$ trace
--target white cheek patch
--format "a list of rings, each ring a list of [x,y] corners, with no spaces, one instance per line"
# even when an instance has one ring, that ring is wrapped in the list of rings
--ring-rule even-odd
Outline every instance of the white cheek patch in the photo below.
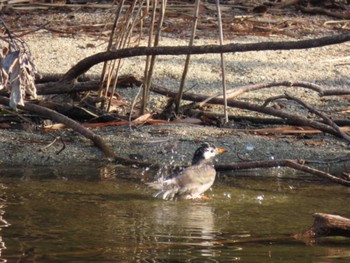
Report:
[[[205,159],[209,159],[215,156],[216,154],[215,155],[215,150],[211,148],[210,148],[206,150],[203,155]]]

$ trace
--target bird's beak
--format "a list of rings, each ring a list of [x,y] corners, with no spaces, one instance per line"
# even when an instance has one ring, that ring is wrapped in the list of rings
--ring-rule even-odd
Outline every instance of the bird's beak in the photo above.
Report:
[[[217,148],[217,153],[220,154],[225,152],[227,151],[223,148]]]

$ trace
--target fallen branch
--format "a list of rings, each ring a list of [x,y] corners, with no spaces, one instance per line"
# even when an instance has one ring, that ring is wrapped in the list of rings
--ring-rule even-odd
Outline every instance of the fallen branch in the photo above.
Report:
[[[241,122],[243,121],[255,124],[272,125],[284,125],[288,122],[282,119],[272,118],[266,118],[250,116],[245,116],[229,115],[229,120],[232,120],[236,122]],[[189,115],[193,116],[194,115],[198,115],[202,114],[210,119],[222,119],[223,115],[219,113],[210,112],[202,111],[203,110],[190,109],[189,111]],[[339,126],[350,126],[350,120],[342,119],[332,119],[335,124]],[[343,127],[339,128],[346,132],[350,132],[349,128],[345,127]],[[322,131],[314,129],[312,133],[321,133]],[[264,129],[259,129],[262,130]]]
[[[246,161],[234,163],[226,164],[215,164],[215,169],[218,171],[246,170],[247,169],[269,168],[280,167],[287,167],[309,174],[314,175],[322,179],[325,179],[334,183],[342,185],[350,188],[350,180],[343,179],[326,172],[304,165],[303,161],[294,160],[286,159],[281,159],[279,160],[252,161]],[[159,164],[153,164],[152,167],[163,167]],[[179,167],[171,167],[175,169]]]
[[[286,98],[291,100],[295,101],[310,111],[310,112],[315,114],[321,117],[324,121],[324,123],[328,124],[331,127],[337,132],[338,132],[339,136],[343,138],[345,140],[349,142],[350,142],[350,136],[349,136],[343,131],[340,128],[337,124],[335,124],[333,120],[323,113],[315,109],[301,100],[291,95],[286,93]]]
[[[264,42],[260,43],[238,44],[216,45],[194,46],[177,46],[145,47],[127,48],[114,51],[108,51],[97,53],[82,60],[70,69],[63,77],[62,82],[68,82],[72,81],[95,65],[106,61],[131,57],[153,55],[180,55],[197,54],[220,53],[245,52],[254,51],[277,50],[303,49],[308,48],[312,48],[342,43],[350,40],[350,33],[307,40],[296,41],[276,42]]]
[[[39,114],[55,121],[63,124],[84,136],[94,142],[95,145],[102,150],[106,158],[112,161],[116,161],[122,164],[129,165],[137,165],[141,167],[151,167],[158,168],[162,166],[158,164],[155,164],[124,158],[116,155],[110,145],[105,142],[102,137],[96,134],[83,126],[77,122],[53,110],[37,105],[31,103],[25,102],[24,106],[18,105],[18,109],[19,109]],[[0,95],[0,104],[7,106],[9,105],[9,99]]]
[[[304,172],[310,174],[315,175],[323,179],[326,179],[335,183],[340,184],[344,186],[350,187],[350,181],[342,179],[333,175],[308,166],[303,165],[300,161],[285,159],[280,160],[276,160],[256,161],[252,161],[236,163],[228,164],[218,164],[214,167],[219,171],[237,170],[250,169],[262,168],[283,167],[287,167]]]
[[[286,123],[295,125],[304,126],[308,126],[322,131],[333,135],[339,137],[339,133],[329,126],[323,123],[314,121],[286,112],[275,109],[271,107],[266,107],[246,102],[229,99],[227,102],[228,106],[243,109],[249,110],[270,115],[282,118],[282,119],[286,120]],[[172,97],[176,99],[177,93],[156,85],[152,85],[151,90],[157,93],[167,96]],[[188,93],[183,94],[183,99],[192,101],[197,102],[201,102],[207,99],[208,97],[204,95],[198,94]],[[211,101],[212,104],[222,104],[224,99],[217,98],[213,98]]]
[[[313,129],[308,127],[300,126],[292,126],[285,125],[281,126],[276,126],[269,128],[248,129],[245,129],[246,132],[249,132],[255,134],[305,134],[318,134],[323,133],[319,130]],[[350,127],[343,127],[339,128],[342,132],[350,132]]]
[[[279,99],[285,99],[292,100],[296,102],[305,108],[310,112],[322,118],[324,123],[328,125],[335,130],[338,134],[338,136],[349,142],[350,142],[350,138],[346,133],[346,132],[341,129],[334,121],[325,114],[317,110],[301,100],[287,93],[284,94],[286,95],[281,95],[273,97],[271,97],[264,102],[263,106],[267,106],[270,102]]]
[[[307,119],[269,107],[266,107],[267,99],[266,103],[261,106],[250,103],[230,99],[228,105],[234,107],[251,110],[262,113],[278,117],[284,119],[284,123],[301,126],[309,126],[324,132],[329,133],[338,137],[346,138],[346,134],[338,127],[335,121],[332,121],[331,127],[327,126],[331,123],[329,121],[325,121],[325,123],[318,122]],[[89,81],[87,82],[83,82],[69,83],[53,82],[37,84],[37,93],[41,95],[66,93],[75,92],[98,90],[99,86],[99,81]],[[281,82],[263,83],[254,85],[244,86],[232,92],[229,96],[231,97],[235,97],[245,92],[269,87],[280,86],[294,87],[296,86],[310,89],[316,91],[321,96],[325,94],[329,95],[339,93],[349,93],[349,91],[335,90],[329,90],[323,91],[321,87],[315,84],[301,81],[294,82],[286,81]],[[198,94],[186,93],[184,99],[202,103],[210,100],[212,102],[210,103],[221,104],[223,99],[210,97]],[[152,85],[151,89],[155,92],[170,97],[176,98],[177,93],[156,85]],[[136,85],[142,85],[142,80],[136,78],[132,76],[124,76],[120,78],[120,83],[126,82],[135,84]],[[342,120],[338,120],[337,123],[342,123],[342,125],[348,125],[349,123]]]
[[[56,75],[49,75],[42,77],[36,85],[37,89],[37,93],[40,95],[59,94],[79,92],[90,91],[97,91],[101,81],[97,80],[83,79],[85,81],[71,83],[59,82],[59,79],[63,77],[63,74],[58,74]],[[308,82],[302,81],[279,81],[275,82],[260,83],[256,84],[237,87],[227,92],[229,98],[236,98],[240,95],[247,92],[268,88],[280,86],[291,87],[299,87],[312,90],[318,93],[320,97],[331,96],[346,95],[350,95],[350,90],[345,90],[335,89],[325,90],[320,86],[316,84]],[[119,77],[118,81],[118,85],[124,85],[124,82],[134,84],[138,86],[142,85],[142,81],[133,76],[125,75]],[[214,98],[218,97],[223,94],[220,92],[209,97],[208,100]],[[0,94],[6,94],[6,91],[1,91]]]
[[[315,7],[308,7],[298,6],[298,10],[299,8],[302,12],[312,14],[321,14],[337,18],[342,19],[349,19],[350,17],[350,16],[349,12],[345,12],[343,13],[339,12],[331,11],[325,8]]]
[[[317,84],[301,81],[279,81],[277,82],[261,83],[250,85],[245,86],[237,87],[231,90],[227,91],[227,98],[236,98],[240,95],[247,92],[268,88],[279,86],[294,87],[300,87],[313,90],[319,94],[319,96],[323,96],[324,92],[321,86],[317,85]],[[201,106],[209,101],[214,98],[218,97],[222,95],[222,92],[216,94],[211,96],[204,101],[200,103],[200,107]],[[347,92],[350,94],[350,91]]]
[[[88,91],[96,91],[99,89],[100,81],[97,81],[93,80],[95,81],[79,82],[52,82],[42,83],[36,84],[37,90],[37,94],[41,95],[60,94],[72,93]]]
[[[94,142],[96,146],[102,150],[107,158],[117,159],[117,157],[110,146],[103,140],[101,136],[98,135],[86,128],[81,125],[77,122],[57,112],[47,108],[41,106],[26,102],[24,106],[18,105],[19,109],[36,113],[42,115],[58,122],[63,123],[68,127],[81,134]],[[0,97],[0,104],[8,106],[9,104],[9,99],[4,97]]]
[[[339,236],[350,237],[350,219],[337,215],[321,213],[314,213],[313,216],[315,219],[313,224],[311,228],[296,236],[298,240],[299,239],[311,239],[324,236]]]

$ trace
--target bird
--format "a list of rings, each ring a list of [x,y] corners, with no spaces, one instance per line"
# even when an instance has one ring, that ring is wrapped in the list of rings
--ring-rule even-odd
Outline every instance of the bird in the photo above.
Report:
[[[215,180],[216,172],[213,162],[213,158],[217,155],[225,152],[225,148],[219,148],[212,144],[205,142],[195,151],[193,157],[191,165],[183,170],[179,175],[169,179],[161,178],[154,182],[146,183],[149,187],[158,191],[153,194],[154,197],[160,197],[165,200],[172,200],[176,198],[187,199],[199,199],[203,197],[202,194],[212,186]]]

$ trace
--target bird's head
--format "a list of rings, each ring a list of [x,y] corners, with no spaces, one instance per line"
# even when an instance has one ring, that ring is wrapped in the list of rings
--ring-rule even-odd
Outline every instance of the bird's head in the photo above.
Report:
[[[205,141],[195,152],[192,161],[192,165],[204,160],[210,160],[217,155],[226,151],[222,148],[219,148],[213,145],[206,142]]]

